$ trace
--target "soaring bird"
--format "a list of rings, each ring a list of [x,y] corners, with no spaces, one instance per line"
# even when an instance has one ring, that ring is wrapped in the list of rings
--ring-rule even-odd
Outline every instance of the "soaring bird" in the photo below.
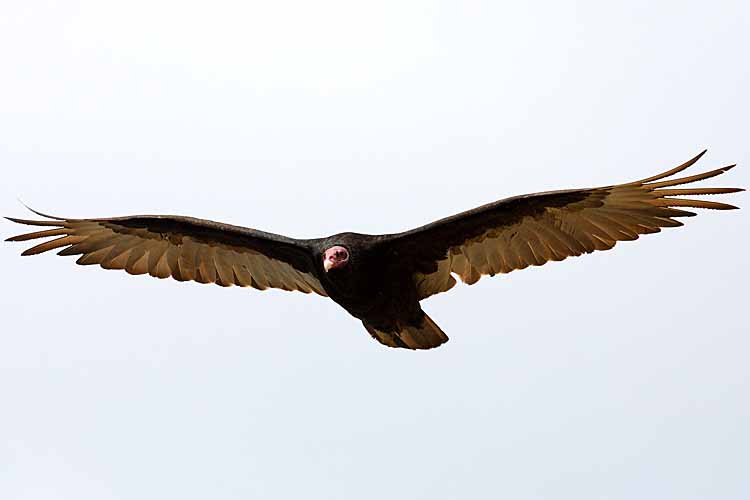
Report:
[[[24,251],[21,255],[33,255],[60,248],[59,255],[80,255],[77,264],[97,264],[106,269],[123,269],[133,275],[148,274],[154,277],[265,289],[270,287],[328,296],[362,323],[371,336],[388,347],[430,349],[445,343],[449,338],[420,307],[420,300],[453,288],[456,276],[469,285],[481,278],[614,247],[617,241],[636,240],[640,235],[660,232],[661,228],[682,226],[678,218],[696,215],[684,208],[728,210],[738,208],[721,202],[682,198],[686,196],[736,193],[744,189],[700,187],[674,188],[714,177],[730,170],[734,165],[686,177],[672,177],[697,163],[702,154],[666,172],[633,182],[602,187],[543,192],[507,198],[401,233],[374,235],[346,232],[318,239],[296,239],[254,229],[183,216],[147,215],[90,219],[59,218],[36,212],[43,220],[8,219],[14,222],[47,229],[8,238],[7,242],[52,238]]]

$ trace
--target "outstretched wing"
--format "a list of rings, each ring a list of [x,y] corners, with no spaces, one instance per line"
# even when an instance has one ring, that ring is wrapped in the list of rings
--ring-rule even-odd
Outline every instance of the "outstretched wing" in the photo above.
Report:
[[[13,237],[6,241],[22,241],[51,238],[24,251],[22,255],[33,255],[60,248],[59,255],[80,255],[76,263],[84,265],[97,264],[106,269],[123,269],[133,275],[147,274],[159,278],[171,277],[179,281],[194,281],[202,283],[215,283],[222,286],[250,286],[258,289],[275,288],[327,295],[314,273],[312,254],[304,241],[247,228],[187,217],[173,216],[137,216],[95,219],[64,219],[34,212],[47,220],[8,219],[17,223],[48,228]]]
[[[448,290],[456,284],[453,274],[458,275],[463,282],[473,284],[485,275],[494,275],[600,250],[610,249],[619,241],[637,239],[639,235],[659,232],[662,227],[675,227],[683,225],[674,218],[696,215],[682,207],[725,210],[738,208],[721,202],[679,198],[674,196],[720,194],[744,191],[737,188],[697,188],[676,189],[672,186],[704,180],[729,171],[734,165],[704,173],[676,179],[662,180],[691,167],[704,153],[664,173],[631,183],[595,188],[538,193],[505,199],[388,238],[385,242],[397,258],[411,261],[420,299]]]

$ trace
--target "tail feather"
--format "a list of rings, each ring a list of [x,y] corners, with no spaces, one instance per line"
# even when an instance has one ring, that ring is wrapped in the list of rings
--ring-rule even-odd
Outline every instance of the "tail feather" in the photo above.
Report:
[[[438,346],[448,341],[448,337],[432,319],[425,313],[419,326],[401,325],[400,329],[392,331],[385,331],[376,328],[364,321],[363,324],[371,336],[386,346],[398,348],[417,349],[430,349]]]

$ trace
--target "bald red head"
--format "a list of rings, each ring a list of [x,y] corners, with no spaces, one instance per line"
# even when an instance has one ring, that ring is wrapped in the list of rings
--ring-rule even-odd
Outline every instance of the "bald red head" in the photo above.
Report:
[[[347,249],[341,246],[333,246],[325,251],[323,259],[323,266],[326,272],[338,268],[345,266],[348,262],[349,258],[349,253]]]

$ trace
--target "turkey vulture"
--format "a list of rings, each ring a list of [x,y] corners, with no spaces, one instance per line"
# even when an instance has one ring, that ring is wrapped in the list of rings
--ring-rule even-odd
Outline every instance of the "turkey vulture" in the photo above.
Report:
[[[97,264],[106,269],[123,269],[132,274],[230,286],[295,290],[329,297],[364,324],[370,335],[386,346],[414,349],[430,349],[445,343],[449,338],[420,307],[421,300],[454,287],[457,275],[464,283],[473,284],[481,278],[613,247],[617,241],[637,239],[640,234],[660,232],[661,228],[682,226],[677,218],[696,215],[684,207],[725,210],[738,208],[729,204],[680,197],[740,192],[740,188],[673,187],[708,179],[730,170],[734,165],[691,176],[667,179],[695,164],[706,151],[672,170],[638,181],[604,187],[543,192],[504,199],[402,233],[375,235],[346,232],[319,239],[296,239],[253,229],[182,216],[151,215],[90,219],[69,219],[50,216],[31,210],[45,220],[8,219],[17,223],[47,228],[9,238],[8,242],[52,238],[24,251],[22,255],[33,255],[60,248],[59,255],[80,255],[77,264]]]

